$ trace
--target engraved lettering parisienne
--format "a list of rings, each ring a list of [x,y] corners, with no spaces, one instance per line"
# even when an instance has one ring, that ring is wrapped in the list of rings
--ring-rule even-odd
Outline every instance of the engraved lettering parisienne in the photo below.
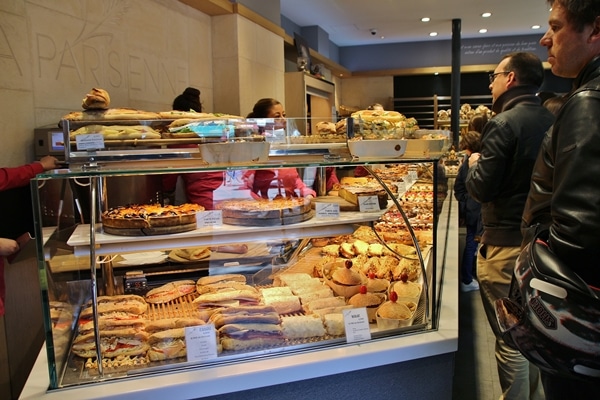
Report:
[[[36,24],[36,20],[46,14],[38,10],[31,12],[33,45],[32,56],[37,62],[35,73],[37,79],[59,82],[76,82],[109,88],[127,88],[134,92],[146,92],[169,95],[176,92],[188,83],[188,62],[184,55],[173,56],[160,51],[137,46],[140,50],[132,50],[120,37],[123,32],[122,24],[131,8],[129,0],[98,2],[95,8],[81,18],[64,15],[58,18],[56,25],[46,21]],[[14,51],[18,43],[10,43],[18,39],[13,35],[9,35],[4,27],[0,25],[0,41],[3,49],[0,58],[13,64],[16,73],[20,76],[24,76],[20,54]],[[58,29],[64,18],[68,19],[73,25],[71,29]],[[73,37],[64,37],[64,33],[77,36]],[[102,8],[100,14],[96,14],[98,6]],[[86,11],[89,7],[90,2],[86,1]]]

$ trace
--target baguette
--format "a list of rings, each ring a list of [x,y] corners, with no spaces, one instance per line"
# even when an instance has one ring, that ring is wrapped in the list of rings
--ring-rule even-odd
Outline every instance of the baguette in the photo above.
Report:
[[[123,312],[135,314],[142,314],[146,312],[147,308],[147,303],[143,297],[136,295],[117,295],[115,296],[98,296],[97,301],[97,309],[99,314],[102,314],[114,312]],[[92,306],[90,305],[81,311],[80,318],[88,318],[92,316]]]
[[[182,280],[180,281],[170,282],[147,292],[145,298],[148,303],[158,304],[167,303],[185,295],[196,291],[196,283],[192,280]]]
[[[247,281],[245,276],[241,274],[223,274],[221,275],[213,275],[199,278],[196,283],[198,285],[206,285],[213,284],[221,282],[228,282],[232,281],[235,282],[246,283]]]
[[[149,336],[148,343],[149,347],[147,352],[148,358],[152,361],[158,361],[187,356],[187,350],[185,340],[185,328],[176,328],[160,331]]]
[[[203,305],[218,305],[223,302],[228,302],[234,300],[247,303],[258,303],[260,299],[260,295],[256,291],[246,290],[226,290],[213,293],[209,293],[201,294],[200,296],[193,300],[193,303]]]

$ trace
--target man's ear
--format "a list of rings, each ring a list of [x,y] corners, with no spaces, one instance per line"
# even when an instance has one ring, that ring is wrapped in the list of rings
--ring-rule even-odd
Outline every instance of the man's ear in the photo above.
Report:
[[[509,88],[517,84],[518,83],[516,77],[516,75],[514,71],[512,71],[507,74],[506,87]]]
[[[592,30],[590,36],[588,40],[591,43],[600,41],[600,16],[597,16],[594,21],[592,25]]]

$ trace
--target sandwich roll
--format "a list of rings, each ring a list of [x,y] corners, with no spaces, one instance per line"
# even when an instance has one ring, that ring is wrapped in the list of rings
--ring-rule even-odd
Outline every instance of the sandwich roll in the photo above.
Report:
[[[225,290],[243,290],[256,291],[258,290],[254,287],[244,283],[232,281],[227,282],[218,282],[214,284],[204,285],[197,285],[196,290],[199,294],[210,293],[214,293]]]
[[[220,337],[220,342],[224,350],[243,350],[255,347],[263,347],[276,345],[280,345],[283,340],[281,327],[279,324],[261,323],[239,323],[235,324],[228,324],[221,327],[218,330]]]
[[[99,314],[103,314],[115,312],[124,312],[134,314],[142,314],[146,312],[147,308],[147,303],[143,297],[136,295],[117,295],[115,296],[98,296],[97,301],[97,309]],[[80,318],[90,318],[93,314],[91,304],[80,313]]]
[[[216,312],[211,316],[210,321],[215,325],[216,329],[229,324],[250,323],[273,324],[280,324],[280,317],[274,307],[268,306],[241,306],[239,307],[228,307]]]
[[[176,328],[162,331],[150,335],[148,340],[149,348],[147,352],[148,358],[152,361],[158,361],[170,359],[187,356],[187,350],[185,340],[185,328]]]
[[[113,331],[100,331],[100,346],[102,356],[106,358],[112,358],[120,356],[135,356],[145,354],[148,349],[148,335],[145,331],[132,329],[121,329]],[[85,358],[89,358],[96,357],[96,353],[95,334],[93,332],[83,335],[78,335],[73,342],[72,351],[75,355]]]
[[[246,283],[247,281],[245,276],[241,274],[223,274],[221,275],[213,275],[199,278],[196,283],[198,285],[206,285],[213,284],[221,282],[231,282],[231,281],[235,282]]]
[[[260,300],[260,296],[257,291],[245,290],[226,290],[213,293],[208,293],[202,294],[192,301],[193,303],[205,306],[206,305],[218,305],[224,302],[238,301],[241,303],[253,303],[257,304]]]
[[[146,325],[146,318],[142,315],[123,312],[114,312],[111,313],[100,315],[98,319],[98,329],[101,331],[114,330],[126,328],[133,328],[137,330],[143,330]],[[90,332],[94,330],[94,324],[93,320],[84,320],[80,319],[79,324],[79,333]]]
[[[196,291],[196,283],[192,280],[182,280],[180,281],[170,282],[147,292],[145,298],[148,303],[158,304],[167,303],[178,298],[194,292]]]

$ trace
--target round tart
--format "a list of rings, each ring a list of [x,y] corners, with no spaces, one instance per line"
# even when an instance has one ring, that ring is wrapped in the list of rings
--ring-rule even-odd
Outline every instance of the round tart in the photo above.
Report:
[[[102,217],[103,227],[119,229],[137,229],[160,228],[196,225],[196,213],[204,210],[204,207],[194,204],[187,203],[177,206],[162,206],[158,204],[121,206],[103,212]]]

